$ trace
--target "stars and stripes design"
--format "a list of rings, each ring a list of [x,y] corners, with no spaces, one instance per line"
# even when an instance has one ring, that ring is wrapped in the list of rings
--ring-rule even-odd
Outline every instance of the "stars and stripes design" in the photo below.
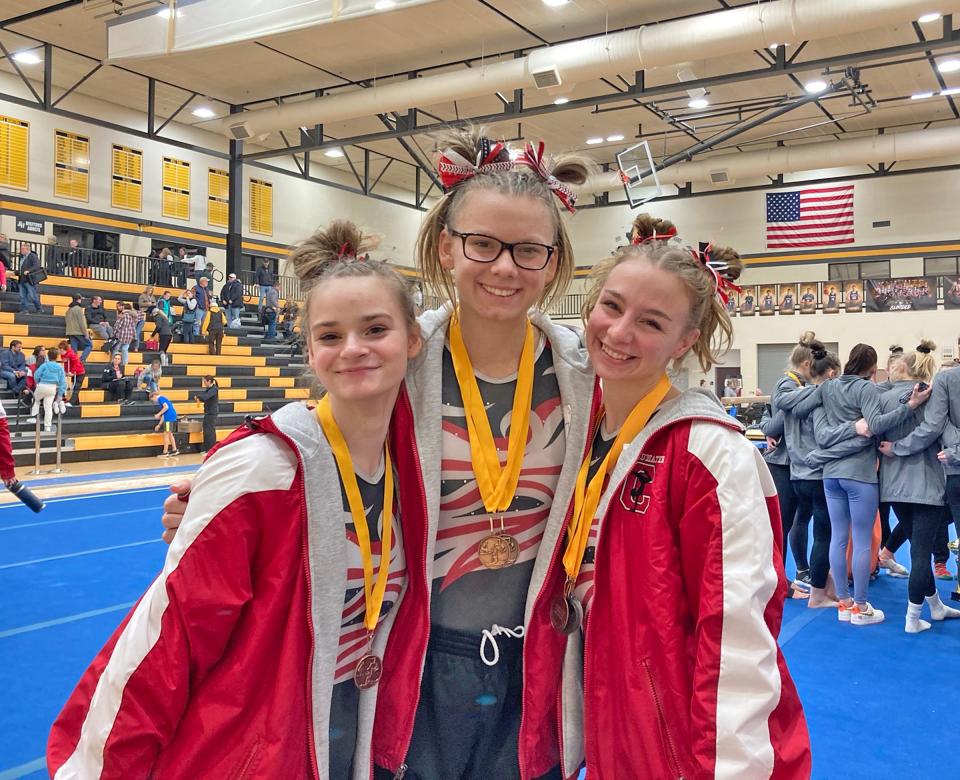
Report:
[[[854,243],[854,185],[844,185],[832,187],[803,189],[793,191],[770,193],[766,194],[766,236],[768,249],[803,247],[807,248],[850,243]]]

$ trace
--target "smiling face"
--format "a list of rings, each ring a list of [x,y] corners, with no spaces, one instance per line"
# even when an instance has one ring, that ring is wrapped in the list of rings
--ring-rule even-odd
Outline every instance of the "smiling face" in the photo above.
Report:
[[[597,374],[604,380],[654,382],[665,372],[670,361],[682,357],[698,339],[700,331],[690,326],[691,301],[683,282],[675,274],[653,265],[645,259],[634,259],[619,263],[608,275],[586,323],[587,346]]]
[[[460,307],[465,316],[506,321],[525,318],[528,310],[536,304],[556,274],[557,258],[555,251],[544,269],[533,271],[517,267],[506,248],[493,262],[479,263],[464,256],[462,240],[443,229],[438,244],[441,266],[452,274]],[[449,228],[461,233],[478,233],[509,243],[530,242],[554,246],[558,237],[554,217],[547,204],[537,198],[504,194],[491,190],[478,190],[469,192],[449,220]]]
[[[395,293],[386,282],[375,277],[342,277],[324,281],[310,293],[307,305],[310,328],[308,343],[308,361],[318,379],[332,397],[346,401],[372,400],[381,397],[387,400],[396,393],[405,374],[408,360],[416,355],[420,347],[420,336],[409,327]]]

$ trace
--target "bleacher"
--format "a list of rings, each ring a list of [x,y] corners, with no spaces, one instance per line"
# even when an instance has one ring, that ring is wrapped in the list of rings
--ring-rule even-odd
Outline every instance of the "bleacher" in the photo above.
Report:
[[[159,389],[175,404],[179,417],[202,420],[203,406],[191,399],[201,388],[201,378],[208,373],[216,376],[219,385],[220,411],[218,422],[218,439],[227,435],[250,414],[269,413],[292,401],[307,398],[310,391],[299,381],[304,369],[299,351],[277,339],[267,342],[256,314],[256,297],[246,297],[240,327],[226,329],[221,355],[209,355],[206,343],[185,344],[174,341],[168,350],[169,364],[164,367]],[[62,460],[69,462],[141,457],[160,453],[161,434],[154,432],[156,407],[143,389],[135,389],[130,406],[106,400],[107,392],[100,387],[102,371],[109,365],[111,355],[102,351],[103,340],[97,338],[85,364],[87,377],[78,408],[68,408],[62,420]],[[25,356],[37,345],[54,347],[65,338],[64,314],[74,292],[82,293],[85,307],[93,295],[101,295],[111,323],[115,322],[115,301],[137,301],[143,285],[93,279],[50,275],[39,287],[43,313],[19,314],[19,293],[5,292],[0,299],[0,335],[6,348],[14,338],[22,341]],[[30,408],[19,406],[2,379],[0,394],[7,412],[16,463],[23,466],[34,462],[35,424],[26,422]],[[181,453],[199,451],[203,434],[198,431],[176,434]],[[126,374],[131,377],[138,366],[148,366],[158,352],[130,352]],[[41,464],[55,460],[55,433],[41,432]],[[154,291],[158,299],[168,288],[175,299],[184,290],[157,286]],[[145,322],[144,340],[153,332],[152,321]],[[181,306],[174,300],[173,313],[178,320]]]

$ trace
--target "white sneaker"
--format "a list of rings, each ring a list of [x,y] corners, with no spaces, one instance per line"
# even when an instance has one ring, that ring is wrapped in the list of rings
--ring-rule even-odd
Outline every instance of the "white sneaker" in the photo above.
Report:
[[[854,625],[867,625],[884,622],[884,616],[883,610],[875,609],[868,602],[863,608],[855,604],[850,616],[850,622]]]
[[[44,431],[47,433],[51,433],[54,431],[53,430],[52,426],[46,426],[45,424],[44,429]]]
[[[25,423],[30,424],[34,424],[38,421],[36,417],[30,417],[25,420]]]
[[[882,568],[887,570],[888,576],[903,578],[909,577],[909,570],[898,562],[896,560],[893,556],[886,558],[880,555],[879,560],[879,566]]]

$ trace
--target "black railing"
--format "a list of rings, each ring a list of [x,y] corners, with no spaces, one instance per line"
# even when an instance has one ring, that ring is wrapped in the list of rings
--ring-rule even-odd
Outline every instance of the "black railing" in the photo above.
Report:
[[[10,245],[11,268],[18,269],[20,262],[20,246],[25,243],[38,255],[42,267],[50,275],[75,277],[79,280],[89,279],[145,286],[149,284],[185,289],[194,273],[193,262],[186,263],[175,257],[171,260],[91,249],[66,247],[52,244],[20,241]],[[302,301],[300,282],[296,277],[276,276],[281,299]],[[255,279],[255,272],[241,271],[239,275],[246,296],[257,296],[258,290]],[[223,274],[218,268],[213,274],[218,291],[223,281]]]

